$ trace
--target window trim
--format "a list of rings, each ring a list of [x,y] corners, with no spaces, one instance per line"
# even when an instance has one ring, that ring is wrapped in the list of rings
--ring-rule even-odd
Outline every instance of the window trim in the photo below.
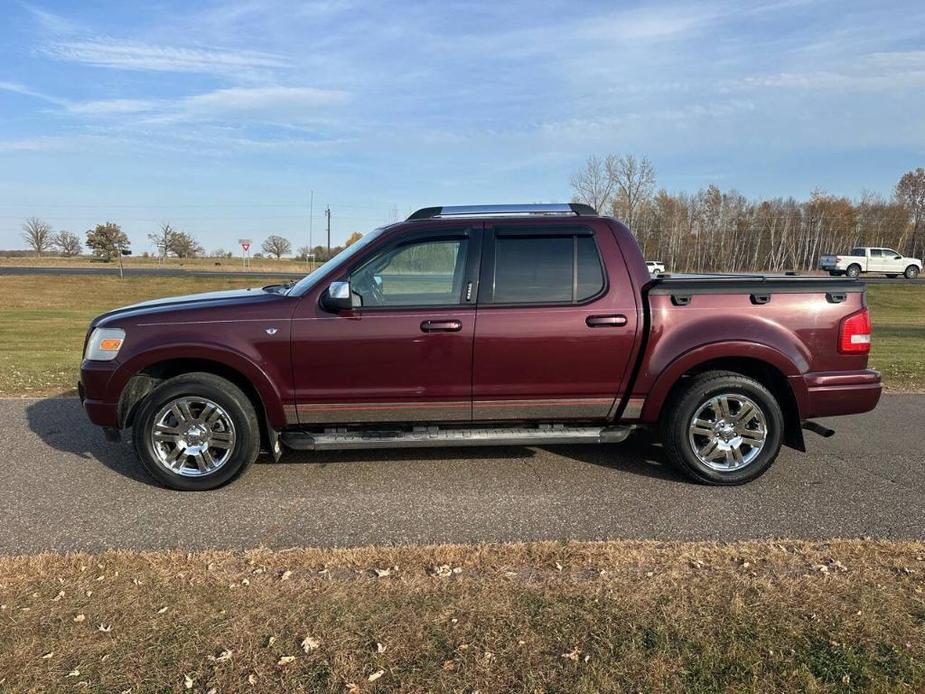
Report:
[[[465,240],[467,244],[465,264],[462,284],[457,302],[446,304],[416,304],[384,306],[357,306],[343,313],[347,315],[360,315],[370,313],[393,312],[402,312],[416,310],[474,309],[476,307],[481,249],[481,236],[477,227],[470,225],[458,227],[422,229],[401,233],[357,260],[344,269],[336,281],[346,281],[356,270],[381,255],[389,253],[401,247],[413,244],[454,240]],[[465,299],[469,283],[473,284],[470,299]],[[323,291],[318,300],[324,295]]]
[[[480,278],[483,289],[478,296],[478,304],[480,308],[518,308],[583,306],[596,301],[608,293],[610,288],[610,278],[594,229],[580,224],[558,225],[522,225],[506,227],[499,225],[486,228]],[[503,238],[521,237],[526,238],[559,237],[573,238],[572,279],[572,295],[576,297],[578,279],[577,268],[578,258],[577,245],[579,237],[591,237],[602,275],[602,286],[598,292],[582,300],[557,301],[509,302],[494,302],[496,260],[496,239]]]

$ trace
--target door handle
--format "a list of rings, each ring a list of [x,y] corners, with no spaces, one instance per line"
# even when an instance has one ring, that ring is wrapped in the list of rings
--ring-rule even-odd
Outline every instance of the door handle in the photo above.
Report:
[[[462,328],[462,322],[459,320],[426,320],[421,323],[420,327],[423,332],[459,332]]]
[[[596,316],[588,316],[586,319],[586,324],[590,327],[618,327],[626,325],[627,319],[625,315],[598,315]]]

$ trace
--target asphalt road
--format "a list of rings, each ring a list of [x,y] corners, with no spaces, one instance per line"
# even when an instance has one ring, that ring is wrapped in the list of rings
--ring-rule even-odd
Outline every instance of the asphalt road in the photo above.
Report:
[[[288,453],[280,463],[259,462],[234,484],[210,493],[178,493],[155,486],[136,464],[128,443],[110,444],[86,421],[76,398],[0,400],[0,553],[22,553],[119,548],[236,548],[562,539],[658,538],[663,539],[819,538],[844,537],[925,538],[925,466],[922,445],[925,399],[923,395],[886,395],[875,413],[828,421],[839,433],[829,440],[808,433],[809,454],[785,450],[774,467],[758,481],[739,488],[710,488],[689,483],[664,466],[660,449],[638,436],[621,445],[305,453]]]

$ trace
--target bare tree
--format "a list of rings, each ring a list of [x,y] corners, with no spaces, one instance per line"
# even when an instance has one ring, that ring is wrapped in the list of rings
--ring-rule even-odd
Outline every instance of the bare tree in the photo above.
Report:
[[[603,160],[593,155],[588,157],[584,167],[572,176],[570,181],[573,192],[573,201],[587,204],[599,211],[604,211],[611,206],[616,183],[610,173],[611,169],[614,168],[615,155],[609,155]]]
[[[655,170],[650,161],[645,157],[638,159],[633,155],[615,156],[611,155],[606,158],[606,172],[614,187],[614,198],[612,202],[612,211],[615,216],[623,220],[631,229],[635,227],[640,209],[643,205],[651,201],[655,186]]]
[[[262,250],[269,255],[273,255],[278,259],[283,255],[288,254],[291,249],[291,244],[289,240],[277,235],[271,235],[262,243]]]
[[[61,252],[66,257],[72,257],[80,254],[81,250],[81,241],[79,236],[75,233],[63,230],[53,236],[52,242]]]
[[[908,172],[902,176],[895,189],[895,196],[898,202],[906,208],[911,224],[911,242],[910,254],[916,256],[920,246],[921,234],[925,225],[925,169],[920,167]]]
[[[176,231],[169,223],[162,223],[159,231],[148,234],[148,238],[155,246],[161,259],[165,259],[172,249],[171,248]]]
[[[36,217],[30,217],[22,225],[23,233],[22,235],[28,244],[35,252],[39,256],[51,247],[53,240],[53,233],[52,226],[43,220]]]

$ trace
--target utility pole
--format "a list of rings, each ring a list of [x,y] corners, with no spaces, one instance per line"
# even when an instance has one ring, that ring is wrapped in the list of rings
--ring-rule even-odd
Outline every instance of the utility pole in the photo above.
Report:
[[[327,228],[327,254],[329,260],[331,256],[331,211],[329,206],[327,206],[325,212]]]
[[[314,269],[314,256],[312,232],[313,228],[313,189],[310,192],[310,202],[309,225],[309,249],[308,258],[310,265],[309,273]]]

